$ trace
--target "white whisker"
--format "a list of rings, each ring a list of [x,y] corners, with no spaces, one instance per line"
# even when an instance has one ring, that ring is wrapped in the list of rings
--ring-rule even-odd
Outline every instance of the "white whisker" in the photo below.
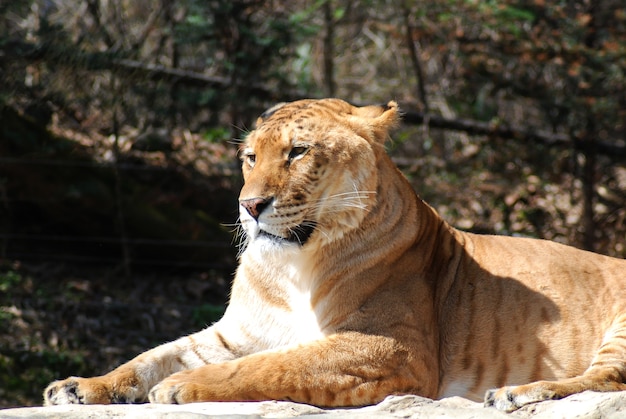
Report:
[[[317,210],[317,209],[324,208],[326,213],[338,213],[348,208],[367,210],[369,205],[362,201],[377,193],[374,191],[360,191],[356,190],[352,192],[345,192],[331,195],[327,197],[319,199],[311,204],[310,208]]]
[[[282,205],[274,205],[275,214],[271,215],[268,221],[277,229],[287,231],[289,235],[301,242],[298,227],[306,227],[318,232],[327,240],[331,241],[335,234],[332,230],[324,229],[323,217],[336,216],[341,219],[342,214],[351,217],[350,213],[357,211],[369,211],[371,207],[371,199],[376,195],[376,191],[359,191],[354,184],[355,191],[337,193],[305,203],[297,205],[286,204]],[[244,252],[250,243],[251,239],[245,226],[253,220],[239,219],[237,223],[229,225],[235,234],[233,239],[238,249],[238,258]],[[304,217],[304,221],[297,225],[298,214],[310,214],[311,218]],[[291,221],[292,217],[296,218]]]
[[[243,228],[243,223],[239,218],[236,223],[222,223],[223,226],[233,228],[229,231],[234,235],[232,240],[238,250],[237,257],[239,258],[246,248],[249,242],[249,238],[244,227]]]
[[[320,228],[318,224],[313,222],[306,222],[306,221],[302,224],[303,226],[312,227],[314,231],[317,231],[324,235],[327,239],[330,239],[330,236],[324,230]]]

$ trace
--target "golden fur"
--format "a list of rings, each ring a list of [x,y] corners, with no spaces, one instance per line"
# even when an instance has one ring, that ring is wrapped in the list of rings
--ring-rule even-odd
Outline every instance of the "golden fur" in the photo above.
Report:
[[[240,219],[246,239],[225,317],[207,329],[153,349],[99,378],[70,378],[52,383],[44,392],[45,404],[138,402],[181,403],[215,400],[291,400],[323,406],[365,405],[378,402],[390,394],[415,394],[433,398],[457,395],[477,400],[485,397],[486,404],[510,411],[529,403],[566,396],[583,390],[626,391],[626,262],[547,241],[471,234],[453,229],[419,198],[383,150],[389,129],[398,122],[398,105],[355,107],[336,99],[300,101],[276,106],[262,116],[241,149],[245,182],[240,195]]]

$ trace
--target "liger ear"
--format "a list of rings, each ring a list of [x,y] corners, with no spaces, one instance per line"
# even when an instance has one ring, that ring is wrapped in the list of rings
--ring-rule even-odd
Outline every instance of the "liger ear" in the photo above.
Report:
[[[272,116],[275,112],[287,104],[287,102],[281,102],[271,107],[265,111],[257,118],[255,126],[257,127],[262,123]]]
[[[373,135],[375,141],[382,143],[386,141],[389,135],[389,131],[398,125],[400,120],[400,112],[397,102],[393,101],[389,101],[386,105],[374,105],[355,108],[353,114],[364,120]]]
[[[381,129],[387,132],[395,127],[399,124],[400,120],[400,111],[397,102],[393,101],[389,101],[386,105],[380,107],[384,110],[375,120],[375,124]]]

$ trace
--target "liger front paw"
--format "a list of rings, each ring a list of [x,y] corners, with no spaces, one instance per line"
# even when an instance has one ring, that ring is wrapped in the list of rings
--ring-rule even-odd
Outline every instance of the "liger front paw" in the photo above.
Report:
[[[104,384],[100,383],[95,379],[88,379],[76,377],[69,377],[68,379],[53,382],[44,390],[44,405],[85,404],[110,404],[112,401],[109,392]]]
[[[166,382],[161,382],[153,387],[149,392],[148,398],[150,403],[173,404],[179,404],[179,403],[176,397],[178,392],[177,384],[169,384]]]
[[[188,403],[215,400],[208,394],[208,386],[204,385],[193,380],[192,371],[183,371],[175,374],[165,379],[151,389],[148,396],[150,403],[175,404],[183,404]]]
[[[554,391],[554,383],[542,381],[532,383],[518,386],[512,386],[504,387],[487,391],[485,397],[485,406],[490,406],[506,412],[511,412],[529,404],[550,400],[562,398],[564,395]]]
[[[79,386],[76,377],[71,377],[65,380],[56,381],[50,384],[44,391],[44,406],[68,404],[84,404],[84,397],[78,388]]]
[[[488,390],[485,395],[484,405],[487,407],[494,407],[499,410],[510,412],[514,411],[520,408],[522,406],[518,406],[515,401],[515,397],[511,391],[510,392],[510,387],[502,387],[504,388],[494,389]]]
[[[183,404],[198,401],[192,395],[191,387],[193,387],[193,384],[181,382],[175,382],[175,381],[167,379],[153,387],[149,393],[149,400],[151,403],[174,404]]]

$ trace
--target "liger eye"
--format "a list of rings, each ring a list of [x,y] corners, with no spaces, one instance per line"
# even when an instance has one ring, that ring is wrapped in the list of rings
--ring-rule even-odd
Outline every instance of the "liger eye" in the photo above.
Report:
[[[308,150],[308,147],[304,146],[295,146],[297,147],[293,147],[289,153],[288,158],[289,160],[293,160],[304,155]]]
[[[253,153],[244,153],[242,156],[242,160],[251,167],[252,167],[255,165],[256,161],[256,155]]]

